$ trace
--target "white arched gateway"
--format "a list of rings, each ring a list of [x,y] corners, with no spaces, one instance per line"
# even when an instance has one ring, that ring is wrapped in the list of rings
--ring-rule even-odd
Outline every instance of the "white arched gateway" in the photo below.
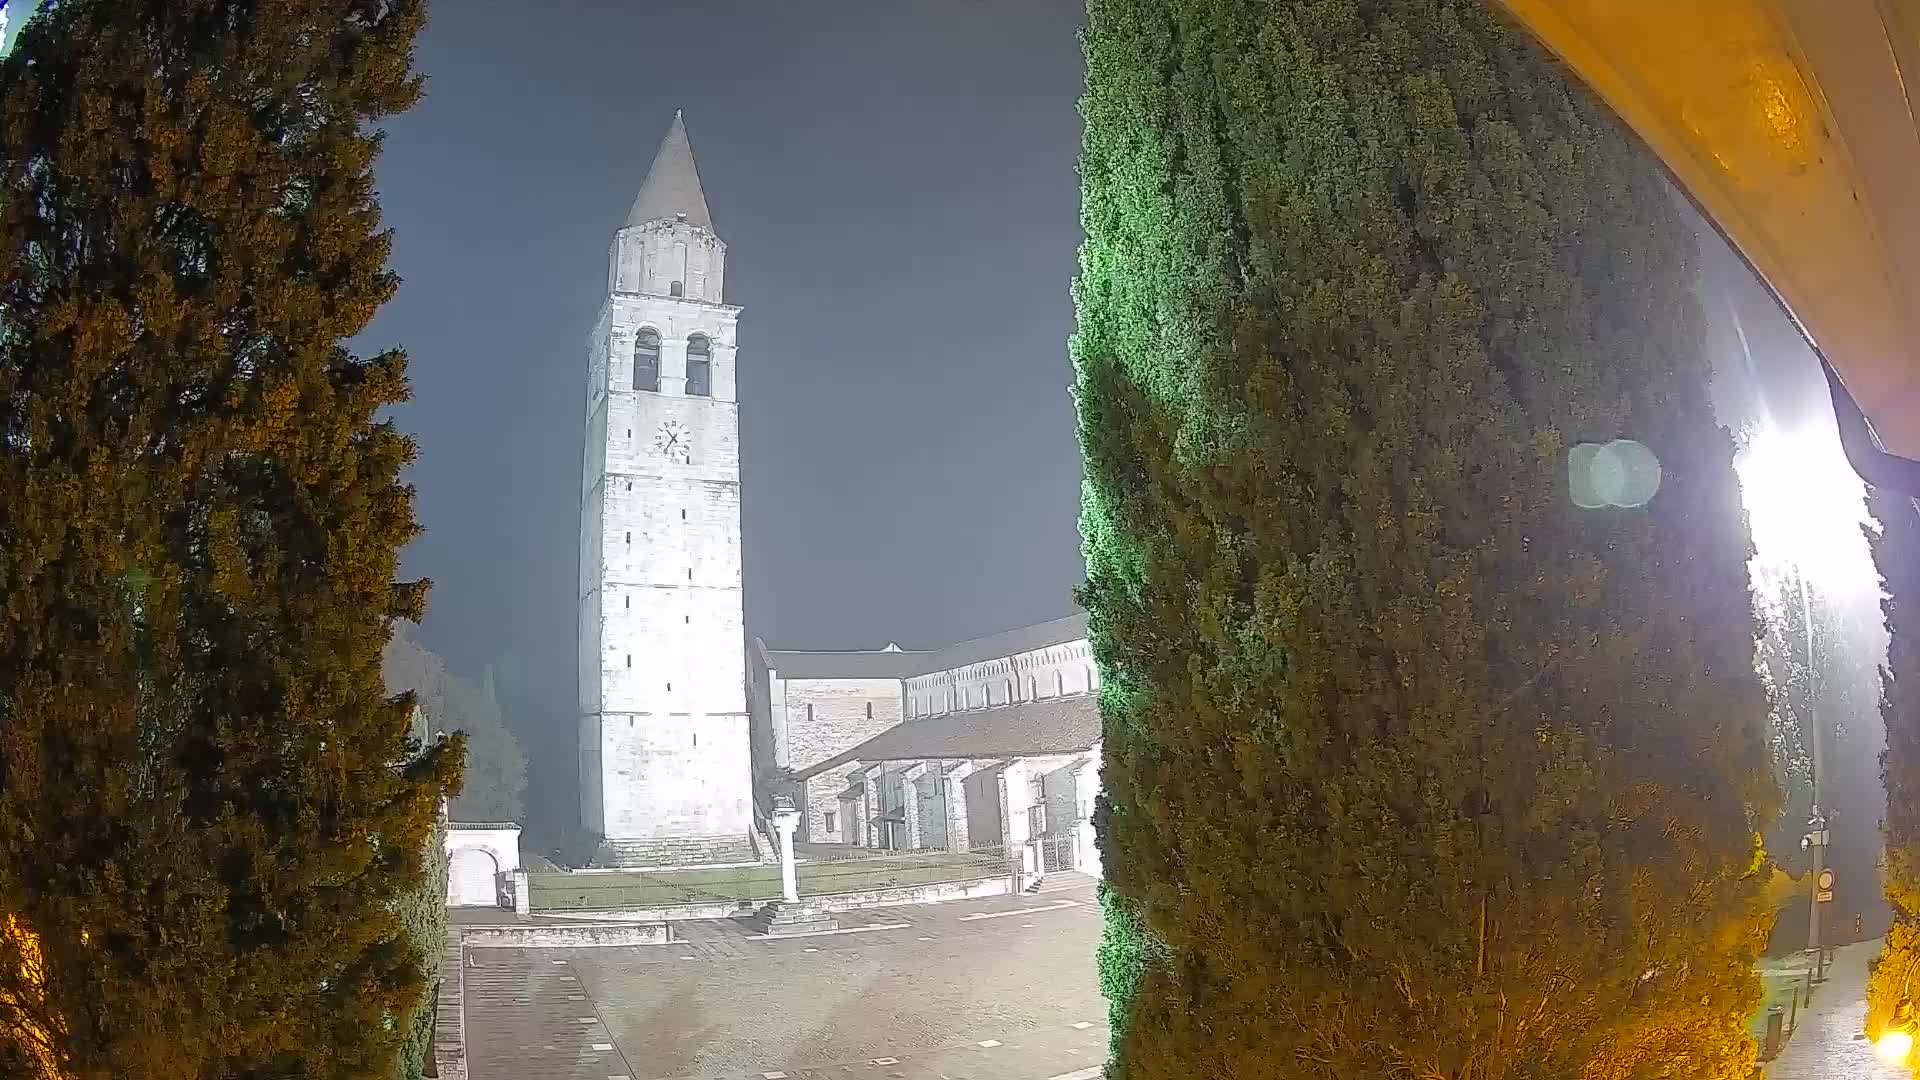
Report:
[[[448,822],[445,846],[449,860],[447,903],[450,907],[473,906],[503,906],[502,899],[506,894],[504,876],[520,869],[519,848],[520,825],[512,823],[476,823]]]

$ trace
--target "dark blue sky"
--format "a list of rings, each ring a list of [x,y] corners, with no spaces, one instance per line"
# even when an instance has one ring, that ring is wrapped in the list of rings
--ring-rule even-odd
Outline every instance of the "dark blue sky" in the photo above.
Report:
[[[362,343],[410,350],[416,399],[398,415],[422,446],[413,476],[425,535],[407,551],[407,570],[437,581],[422,638],[461,672],[509,657],[542,717],[516,717],[522,729],[573,731],[576,571],[585,336],[603,295],[606,249],[676,108],[683,107],[718,230],[729,245],[728,300],[745,306],[739,335],[748,620],[753,631],[783,647],[928,646],[1066,613],[1081,572],[1076,525],[1078,476],[1066,351],[1076,243],[1080,4],[1067,0],[710,0],[675,2],[440,0],[418,56],[429,87],[420,108],[394,120],[377,175],[404,285]]]

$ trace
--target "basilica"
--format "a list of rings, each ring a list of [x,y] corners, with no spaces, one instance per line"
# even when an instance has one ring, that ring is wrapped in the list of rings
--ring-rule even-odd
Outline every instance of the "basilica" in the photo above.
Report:
[[[605,297],[587,337],[579,599],[580,783],[583,826],[603,839],[598,862],[621,866],[737,865],[771,859],[767,813],[775,798],[791,800],[801,812],[801,842],[850,848],[1002,850],[1037,873],[1070,866],[1098,873],[1090,820],[1099,772],[1098,678],[1080,615],[930,651],[809,652],[748,643],[744,625],[736,333],[741,309],[725,302],[726,249],[709,211],[685,123],[677,113],[609,250]]]

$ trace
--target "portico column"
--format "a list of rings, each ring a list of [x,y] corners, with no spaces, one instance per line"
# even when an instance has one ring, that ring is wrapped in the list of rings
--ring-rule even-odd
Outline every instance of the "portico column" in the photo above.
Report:
[[[1037,860],[1029,844],[1031,838],[1028,810],[1031,800],[1028,763],[1022,759],[1013,759],[1001,769],[998,778],[1003,837],[1009,863],[1018,867],[1014,884],[1016,891],[1024,887],[1038,871]]]
[[[1086,758],[1074,767],[1076,824],[1076,868],[1096,878],[1103,877],[1103,869],[1097,845],[1092,815],[1101,785],[1101,763],[1100,750],[1097,744]]]
[[[927,763],[921,762],[912,765],[900,774],[903,788],[903,808],[908,850],[917,850],[926,846],[922,828],[921,805],[922,801],[918,779],[927,772]]]
[[[946,850],[953,852],[966,852],[971,850],[965,780],[976,770],[975,762],[968,761],[959,764],[943,776],[946,823]]]

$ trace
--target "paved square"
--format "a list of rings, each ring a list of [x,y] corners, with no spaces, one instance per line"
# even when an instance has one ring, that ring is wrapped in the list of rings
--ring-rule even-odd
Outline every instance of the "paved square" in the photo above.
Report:
[[[1778,1059],[1764,1067],[1766,1080],[1910,1080],[1908,1068],[1878,1061],[1863,1032],[1866,1011],[1865,992],[1869,965],[1882,949],[1884,941],[1877,939],[1836,949],[1826,983],[1816,990],[1811,1007],[1799,1016],[1799,1026]]]
[[[781,939],[758,938],[731,922],[681,924],[684,940],[663,946],[562,950],[470,949],[466,972],[467,1047],[473,1080],[761,1080],[772,1075],[799,1080],[1049,1080],[1062,1076],[1097,1076],[1109,1033],[1093,963],[1101,925],[1091,886],[1077,884],[1038,895],[877,910],[843,919],[847,932]]]

